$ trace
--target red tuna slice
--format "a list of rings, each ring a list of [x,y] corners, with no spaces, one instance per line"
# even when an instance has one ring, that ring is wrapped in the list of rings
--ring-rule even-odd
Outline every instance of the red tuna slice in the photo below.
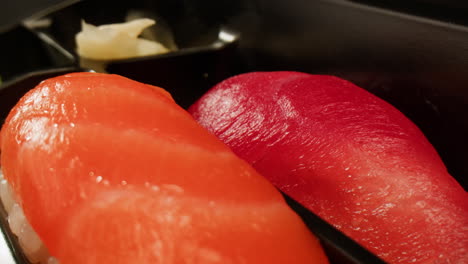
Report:
[[[347,81],[334,77],[292,72],[259,72],[240,75],[221,82],[207,93],[188,110],[196,120],[230,146],[236,154],[247,161],[273,184],[374,253],[390,263],[467,263],[468,233],[467,194],[463,189],[448,173],[437,153],[419,129],[407,118],[391,105]]]
[[[17,196],[27,218],[53,256],[68,264],[137,263],[141,264],[158,263],[166,264],[199,263],[287,263],[289,259],[296,263],[328,263],[319,244],[299,218],[287,205],[279,192],[250,166],[238,157],[224,144],[198,124],[187,112],[175,104],[168,93],[161,89],[133,81],[120,76],[91,73],[75,73],[47,80],[25,95],[10,113],[3,127],[0,145],[2,170]]]

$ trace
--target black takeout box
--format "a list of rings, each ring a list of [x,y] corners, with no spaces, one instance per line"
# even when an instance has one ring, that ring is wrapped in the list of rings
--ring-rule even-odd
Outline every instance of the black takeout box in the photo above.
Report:
[[[306,1],[253,0],[227,1],[147,1],[143,0],[120,2],[106,0],[96,1],[87,0],[57,9],[40,19],[48,26],[39,26],[25,23],[0,34],[0,76],[4,77],[0,89],[0,120],[4,119],[10,109],[23,94],[44,79],[69,72],[91,70],[80,66],[73,37],[80,29],[81,18],[92,24],[122,22],[130,9],[155,18],[172,33],[179,50],[172,53],[141,58],[114,61],[104,65],[107,71],[166,88],[181,106],[187,107],[217,82],[239,73],[251,71],[288,70],[335,75],[351,81],[393,104],[418,125],[438,151],[451,174],[467,189],[468,151],[467,147],[468,119],[468,29],[463,19],[445,5],[443,16],[433,16],[428,10],[439,3],[433,0],[424,10],[424,0],[420,1],[422,7],[399,5],[386,5],[381,1],[346,1],[328,0]],[[291,206],[301,215],[308,226],[320,239],[332,263],[379,263],[383,262],[300,205],[286,197]],[[2,217],[0,221],[17,264],[26,262]]]

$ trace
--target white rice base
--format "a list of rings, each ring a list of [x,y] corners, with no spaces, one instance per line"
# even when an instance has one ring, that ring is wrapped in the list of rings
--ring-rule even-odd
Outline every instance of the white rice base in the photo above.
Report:
[[[30,262],[36,264],[36,263],[45,264],[59,264],[59,261],[55,258],[50,256],[47,249],[39,237],[33,229],[26,218],[21,207],[17,201],[11,188],[6,179],[4,178],[0,167],[0,199],[7,214],[7,218],[11,231],[18,239],[19,244],[23,250],[23,252]]]

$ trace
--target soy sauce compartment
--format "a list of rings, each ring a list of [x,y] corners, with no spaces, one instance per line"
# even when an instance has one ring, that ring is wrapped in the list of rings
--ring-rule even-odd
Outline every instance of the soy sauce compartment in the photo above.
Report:
[[[74,57],[68,56],[42,40],[34,33],[22,26],[17,26],[17,27],[7,32],[0,34],[0,56],[1,60],[0,67],[0,76],[3,84],[15,78],[33,71],[50,69],[74,64]]]

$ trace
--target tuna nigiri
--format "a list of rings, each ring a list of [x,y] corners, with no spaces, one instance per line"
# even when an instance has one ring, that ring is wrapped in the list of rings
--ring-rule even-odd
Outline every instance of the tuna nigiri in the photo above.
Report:
[[[240,75],[221,82],[201,98],[189,110],[198,121],[232,148],[234,152],[247,161],[280,189],[326,220],[371,251],[390,263],[468,263],[468,201],[466,192],[448,173],[439,156],[420,130],[398,110],[377,97],[345,80],[330,76],[321,76],[295,72],[261,72]]]
[[[27,219],[52,256],[65,264],[122,263],[164,263],[328,263],[319,244],[298,217],[285,203],[280,193],[251,167],[232,153],[230,149],[195,122],[187,112],[175,104],[169,94],[162,89],[133,81],[120,76],[92,73],[74,73],[46,80],[24,96],[9,114],[1,131],[1,169]]]

